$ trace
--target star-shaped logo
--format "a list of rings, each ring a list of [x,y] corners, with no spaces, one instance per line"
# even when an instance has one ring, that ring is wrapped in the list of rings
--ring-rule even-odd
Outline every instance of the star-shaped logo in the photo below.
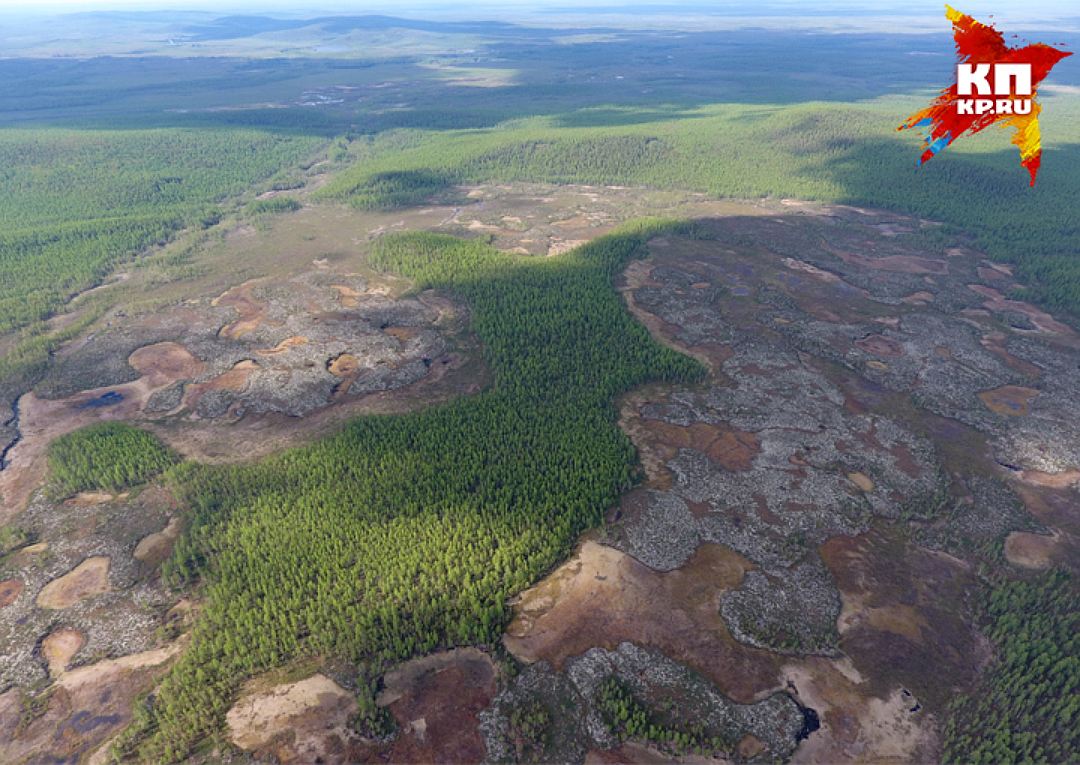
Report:
[[[929,107],[909,116],[897,130],[920,128],[925,135],[920,164],[925,163],[961,135],[977,133],[994,124],[1015,128],[1012,142],[1020,151],[1021,165],[1029,171],[1033,187],[1041,161],[1041,142],[1038,118],[1041,108],[1036,99],[1038,86],[1060,60],[1073,54],[1042,43],[1008,48],[1001,33],[992,26],[983,23],[946,5],[946,16],[951,22],[958,55],[957,82],[942,92]]]

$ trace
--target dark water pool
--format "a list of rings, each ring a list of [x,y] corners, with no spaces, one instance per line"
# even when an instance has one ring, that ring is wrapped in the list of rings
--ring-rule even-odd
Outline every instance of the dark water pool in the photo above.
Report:
[[[94,398],[88,400],[79,405],[79,409],[92,409],[101,408],[114,405],[124,400],[124,395],[116,391],[109,391]]]

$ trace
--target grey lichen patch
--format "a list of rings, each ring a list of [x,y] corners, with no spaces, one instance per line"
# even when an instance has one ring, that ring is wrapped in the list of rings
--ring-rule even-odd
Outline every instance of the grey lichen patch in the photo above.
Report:
[[[737,639],[753,645],[793,653],[830,653],[838,643],[835,620],[839,612],[839,594],[813,549],[835,534],[856,535],[869,529],[876,518],[897,519],[904,515],[932,516],[941,505],[948,486],[931,443],[887,416],[848,411],[844,393],[805,356],[752,338],[739,342],[720,370],[732,385],[714,383],[704,389],[677,389],[660,402],[641,407],[642,419],[686,428],[704,424],[751,435],[757,451],[742,470],[731,470],[696,448],[680,448],[666,464],[674,479],[668,492],[649,492],[642,511],[611,530],[612,543],[650,566],[669,571],[685,562],[699,541],[722,543],[736,550],[761,567],[724,601],[722,615]],[[692,502],[699,511],[694,515],[687,507]]]
[[[507,763],[525,760],[540,763],[580,763],[584,761],[589,741],[580,705],[581,699],[570,679],[565,674],[555,671],[547,662],[539,662],[526,668],[495,698],[487,709],[479,713],[479,730],[484,739],[488,763]],[[540,723],[526,734],[514,722],[525,714],[539,719]]]
[[[643,497],[643,509],[640,517],[635,523],[618,526],[613,530],[618,540],[615,545],[655,570],[670,571],[680,567],[692,556],[700,542],[697,523],[688,506],[679,496],[669,492],[647,491]]]
[[[606,678],[613,677],[628,687],[637,701],[661,718],[668,712],[676,714],[672,724],[678,727],[690,724],[725,742],[725,751],[713,753],[734,757],[736,744],[746,735],[752,735],[764,743],[768,754],[765,759],[786,760],[794,751],[803,721],[802,710],[786,693],[774,693],[753,704],[737,704],[721,693],[705,678],[657,652],[624,641],[613,652],[596,647],[568,664],[567,672],[579,694],[588,701],[587,727],[595,743],[604,749],[616,743],[610,727],[598,710],[597,690]]]
[[[811,552],[803,562],[789,568],[772,569],[767,573],[760,570],[749,572],[740,587],[722,597],[720,610],[734,637],[744,643],[789,653],[835,655],[838,651],[837,619],[841,610],[841,602],[834,583],[818,556]]]
[[[449,335],[462,329],[462,312],[448,301],[424,294],[396,299],[368,286],[363,278],[354,274],[307,272],[276,282],[267,279],[239,284],[214,299],[193,300],[146,315],[113,317],[101,330],[63,350],[36,390],[42,398],[62,398],[86,389],[129,382],[144,376],[150,391],[141,412],[154,417],[177,416],[208,420],[269,412],[301,417],[343,398],[402,388],[428,375],[430,364],[450,351]],[[332,363],[345,355],[350,360],[344,372]],[[171,346],[170,353],[146,354],[150,349]]]
[[[183,397],[184,387],[183,383],[176,383],[163,389],[156,391],[149,396],[144,407],[145,412],[153,414],[160,414],[169,412],[175,409],[181,405]]]

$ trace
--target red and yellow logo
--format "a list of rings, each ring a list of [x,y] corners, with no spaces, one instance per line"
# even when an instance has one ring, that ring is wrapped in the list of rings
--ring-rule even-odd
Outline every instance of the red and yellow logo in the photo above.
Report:
[[[908,117],[898,130],[917,128],[924,129],[925,137],[920,163],[925,163],[961,135],[977,133],[994,124],[1015,129],[1012,141],[1020,151],[1021,165],[1029,171],[1033,187],[1041,161],[1041,142],[1038,118],[1041,108],[1036,99],[1038,86],[1060,60],[1073,54],[1042,43],[1013,48],[1006,46],[1003,36],[993,26],[981,23],[946,4],[946,16],[953,24],[953,33],[959,59],[956,83],[941,92],[930,106]]]

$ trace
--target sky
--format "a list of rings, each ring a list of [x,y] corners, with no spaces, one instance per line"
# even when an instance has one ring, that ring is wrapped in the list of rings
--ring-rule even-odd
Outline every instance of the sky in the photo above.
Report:
[[[716,2],[685,0],[562,0],[403,0],[399,2],[384,1],[346,0],[0,0],[0,8],[23,11],[137,9],[151,10],[170,9],[203,9],[221,12],[232,10],[258,11],[263,10],[328,11],[358,13],[404,7],[412,9],[432,8],[461,11],[471,8],[494,8],[511,6],[520,9],[548,7],[570,8],[576,5],[601,6],[628,6],[644,4],[654,7],[661,5],[746,8],[746,2]],[[811,9],[816,11],[853,8],[889,15],[921,14],[933,10],[941,10],[943,3],[932,0],[891,1],[887,0],[822,0],[818,2],[802,0],[770,0],[756,3],[754,7],[768,6],[774,9],[789,8],[794,16]],[[976,0],[951,0],[959,9],[968,12],[1017,14],[1025,11],[1041,15],[1048,14],[1061,15],[1080,14],[1076,0]]]

